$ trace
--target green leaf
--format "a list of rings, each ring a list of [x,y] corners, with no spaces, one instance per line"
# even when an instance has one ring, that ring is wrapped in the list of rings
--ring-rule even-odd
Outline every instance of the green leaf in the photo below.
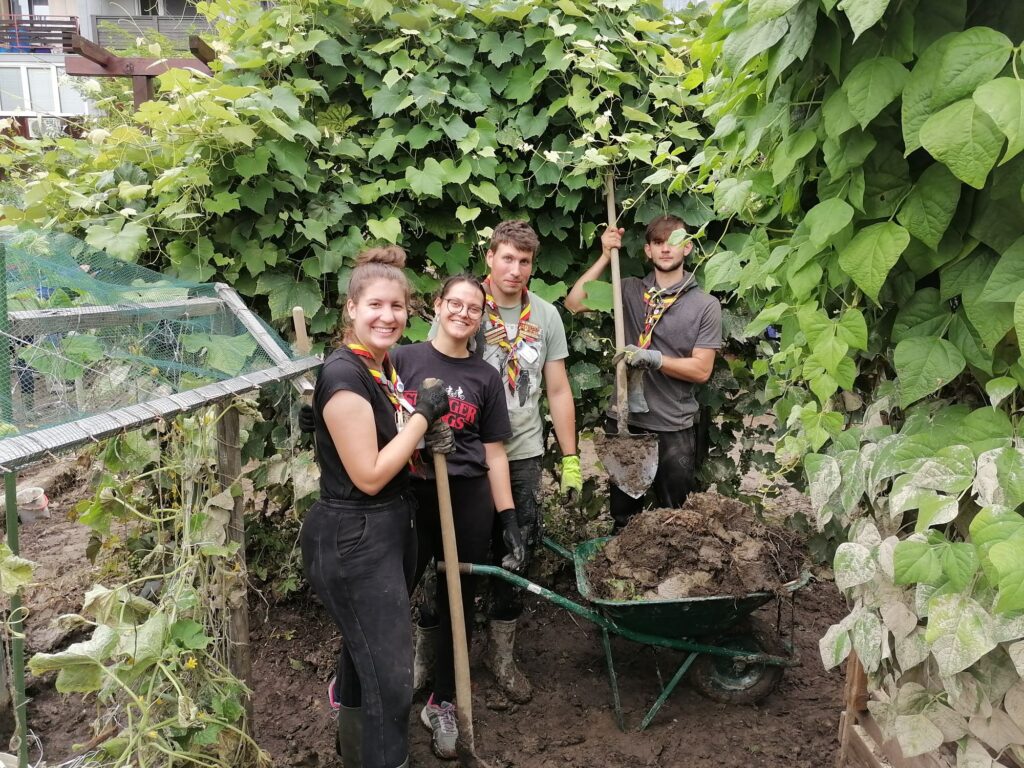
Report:
[[[831,242],[832,238],[846,227],[852,219],[855,210],[845,202],[837,198],[829,198],[815,205],[806,215],[800,228],[807,228],[809,241],[819,250]]]
[[[234,167],[244,181],[255,176],[261,176],[267,172],[270,154],[270,150],[265,146],[260,146],[255,149],[251,155],[239,155],[235,157]]]
[[[839,265],[874,302],[878,304],[878,295],[887,275],[909,243],[910,237],[904,228],[892,222],[884,222],[869,226],[860,231],[839,254]]]
[[[988,116],[1008,140],[1008,145],[1000,164],[1004,164],[1024,150],[1024,82],[1014,78],[999,78],[981,85],[973,92],[973,99]]]
[[[397,217],[391,216],[383,220],[373,219],[367,220],[366,225],[371,234],[378,239],[397,244],[402,230],[400,221]]]
[[[936,288],[923,288],[915,293],[899,310],[894,321],[891,337],[893,341],[898,343],[912,337],[941,335],[951,317],[948,304],[941,300],[939,292]]]
[[[250,148],[257,135],[255,131],[247,125],[241,124],[221,127],[218,132],[231,143],[236,144],[243,144]]]
[[[469,188],[472,193],[485,202],[498,208],[501,204],[498,188],[492,183],[488,181],[483,181],[479,184],[470,184]]]
[[[433,158],[426,158],[422,170],[408,165],[405,171],[405,177],[412,191],[419,196],[440,197],[445,180],[446,174],[440,163]]]
[[[1024,340],[1024,292],[1015,300],[1013,315],[1014,326],[1018,340]]]
[[[787,137],[775,151],[772,166],[772,174],[775,184],[781,184],[791,173],[797,162],[813,150],[817,143],[817,138],[814,131],[804,129]]]
[[[856,349],[867,350],[868,334],[866,321],[860,310],[852,307],[842,314],[836,327],[837,337],[844,342],[851,348]]]
[[[602,312],[611,312],[613,307],[613,300],[612,287],[611,283],[597,280],[587,282],[584,286],[587,296],[582,303],[589,309]]]
[[[976,189],[981,189],[995,164],[1004,139],[992,121],[972,99],[962,99],[928,118],[922,127],[920,133],[921,144],[931,155],[944,164],[960,179]]]
[[[401,140],[400,136],[395,135],[392,129],[388,128],[377,138],[373,146],[368,153],[367,158],[372,159],[379,157],[385,160],[390,160],[393,156],[396,149]]]
[[[205,361],[207,366],[234,377],[241,373],[249,356],[255,351],[257,344],[256,339],[248,335],[236,336],[197,333],[183,335],[179,337],[184,349],[188,352],[196,354],[206,351]]]
[[[997,407],[1004,399],[1010,395],[1017,389],[1018,385],[1017,381],[1013,377],[996,377],[985,383],[985,390],[989,397],[992,406]]]
[[[725,217],[742,211],[751,193],[753,185],[752,180],[742,180],[734,178],[727,178],[720,182],[714,190],[714,200],[715,210]]]
[[[87,228],[85,240],[88,244],[99,250],[104,251],[115,258],[127,261],[133,261],[145,248],[149,242],[149,235],[147,227],[135,222],[128,222],[123,218],[119,216],[112,219],[107,224],[95,224]]]
[[[939,556],[932,544],[924,535],[916,533],[897,543],[893,552],[894,582],[898,584],[914,584],[919,583],[937,585],[943,580],[942,565]]]
[[[1024,291],[1024,236],[1017,240],[1002,254],[991,273],[980,294],[980,300],[994,302],[1015,302]]]
[[[865,31],[876,24],[882,17],[891,0],[842,0],[838,4],[838,9],[844,11],[854,32],[854,41]]]
[[[945,100],[935,105],[935,95],[938,88],[937,75],[944,54],[953,38],[949,36],[937,41],[924,50],[914,67],[904,88],[901,108],[902,130],[905,146],[905,156],[909,155],[920,146],[920,130],[925,121],[937,110],[950,102]]]
[[[946,340],[934,337],[912,337],[899,342],[895,348],[894,362],[899,380],[900,405],[905,408],[923,397],[934,392],[957,377],[967,364],[959,350]]]
[[[968,668],[997,645],[993,635],[993,622],[991,616],[978,602],[963,594],[954,593],[940,595],[931,599],[928,606],[928,624],[926,630],[926,639],[938,664],[940,675],[951,676]]]
[[[211,197],[207,197],[203,202],[204,209],[211,213],[218,215],[224,215],[233,210],[240,210],[239,195],[231,192],[222,191]]]
[[[993,80],[1005,67],[1013,50],[1013,44],[1005,35],[988,27],[974,26],[953,36],[946,46],[936,76],[936,90],[933,99],[937,108],[968,96],[980,86]]]
[[[488,58],[494,66],[499,67],[511,60],[513,56],[522,55],[524,48],[523,39],[519,33],[514,31],[507,32],[503,39],[498,33],[489,31],[482,35],[479,47],[480,52],[489,54]]]
[[[428,258],[432,263],[440,268],[441,273],[452,274],[458,274],[467,271],[472,252],[468,243],[455,243],[447,251],[441,242],[435,241],[429,245],[426,252]]]
[[[213,640],[204,633],[204,627],[196,621],[189,619],[179,619],[170,627],[170,640],[181,648],[187,650],[201,650],[206,648]]]
[[[259,294],[266,296],[271,312],[271,320],[286,320],[291,317],[292,309],[296,306],[302,306],[307,316],[311,318],[315,316],[323,304],[319,283],[306,279],[301,279],[289,272],[265,272],[259,276],[256,289]]]
[[[779,17],[785,14],[800,1],[798,0],[750,0],[748,7],[748,17],[751,22],[759,22]]]
[[[841,590],[846,590],[867,582],[871,580],[877,571],[877,564],[870,550],[865,546],[851,542],[843,542],[837,549],[833,564],[836,586]]]
[[[748,23],[748,25],[726,36],[722,48],[722,58],[727,67],[734,73],[738,72],[749,60],[762,53],[780,41],[788,29],[788,22],[785,18],[779,17],[760,22]]]
[[[901,207],[896,218],[912,235],[933,250],[937,249],[942,238],[948,228],[960,198],[961,186],[958,180],[943,164],[936,163],[929,166],[922,174]]]
[[[529,287],[530,292],[535,294],[546,301],[553,303],[565,297],[568,291],[567,285],[562,281],[551,284],[547,283],[539,278],[532,278]]]
[[[824,454],[810,453],[804,457],[804,468],[808,483],[808,490],[811,500],[812,507],[817,517],[819,530],[829,521],[823,518],[822,513],[834,493],[839,489],[842,479],[838,462],[832,457]]]
[[[478,207],[467,207],[463,205],[459,205],[456,210],[456,218],[462,223],[467,223],[475,220],[480,214],[482,210]]]
[[[0,591],[8,595],[14,595],[17,591],[31,582],[33,571],[36,566],[34,562],[15,555],[5,541],[0,541]]]
[[[940,556],[943,572],[954,590],[964,590],[978,569],[979,563],[977,552],[973,544],[965,542],[953,542],[940,548]]]
[[[1005,613],[1024,610],[1024,540],[1017,539],[994,544],[988,552],[989,559],[999,575],[999,593],[995,608],[999,611]]]
[[[28,661],[28,666],[33,675],[39,676],[52,671],[59,671],[55,686],[60,693],[87,693],[99,690],[106,679],[102,667],[118,642],[118,632],[113,628],[102,624],[97,626],[89,640],[73,644],[63,651],[51,654],[45,653],[37,653]]]
[[[863,129],[886,107],[899,97],[910,73],[895,59],[883,56],[864,60],[854,67],[844,81],[842,87],[846,94],[850,111]]]

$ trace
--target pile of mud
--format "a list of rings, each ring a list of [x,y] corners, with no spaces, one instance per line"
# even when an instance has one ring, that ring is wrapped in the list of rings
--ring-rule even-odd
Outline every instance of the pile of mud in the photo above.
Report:
[[[587,566],[588,579],[595,594],[602,599],[627,600],[669,600],[690,597],[721,595],[741,596],[756,591],[774,591],[798,575],[804,555],[794,532],[767,526],[758,520],[753,509],[742,502],[712,493],[690,494],[680,509],[658,509],[638,514]]]

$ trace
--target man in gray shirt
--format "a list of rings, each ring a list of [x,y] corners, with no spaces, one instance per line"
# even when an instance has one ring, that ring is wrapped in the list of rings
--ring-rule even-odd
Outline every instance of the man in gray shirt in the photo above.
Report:
[[[653,219],[646,228],[644,250],[654,269],[644,278],[624,278],[621,287],[625,337],[629,344],[619,352],[631,369],[642,372],[643,393],[648,409],[645,413],[629,411],[629,432],[657,434],[659,445],[659,466],[652,486],[659,506],[676,508],[681,505],[693,486],[695,473],[696,439],[694,423],[698,410],[694,387],[709,381],[716,353],[722,344],[721,306],[717,300],[700,289],[691,273],[687,273],[683,264],[694,246],[689,240],[675,246],[669,243],[672,232],[686,229],[683,220],[667,214]],[[602,254],[577,281],[564,302],[572,312],[585,311],[586,283],[600,278],[610,262],[612,249],[620,248],[623,230],[610,228],[601,235]],[[617,530],[643,507],[643,497],[635,499],[611,484],[611,511]],[[610,408],[607,432],[617,433],[617,423]]]

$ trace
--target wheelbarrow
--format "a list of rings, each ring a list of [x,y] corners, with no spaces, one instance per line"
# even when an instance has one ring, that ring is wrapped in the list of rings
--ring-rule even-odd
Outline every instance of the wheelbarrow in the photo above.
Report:
[[[684,676],[702,694],[714,700],[729,703],[755,703],[770,694],[780,682],[786,667],[798,665],[791,639],[784,641],[778,630],[752,613],[786,592],[791,598],[810,581],[810,574],[806,572],[781,588],[780,592],[754,592],[742,597],[728,596],[697,597],[668,600],[607,600],[596,597],[588,580],[586,566],[612,537],[597,538],[578,544],[572,552],[546,536],[542,541],[546,547],[574,564],[578,594],[590,607],[560,595],[521,576],[496,566],[459,563],[461,573],[499,578],[543,598],[600,627],[617,722],[621,731],[626,732],[610,638],[614,634],[641,644],[668,648],[686,654],[675,673],[640,722],[638,732],[646,729]]]

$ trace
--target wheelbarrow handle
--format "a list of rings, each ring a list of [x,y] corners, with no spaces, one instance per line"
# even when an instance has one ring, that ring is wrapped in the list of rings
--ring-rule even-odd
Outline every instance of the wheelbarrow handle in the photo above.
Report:
[[[549,537],[545,536],[542,539],[542,544],[554,553],[570,561],[573,561],[573,553],[554,540]]]

